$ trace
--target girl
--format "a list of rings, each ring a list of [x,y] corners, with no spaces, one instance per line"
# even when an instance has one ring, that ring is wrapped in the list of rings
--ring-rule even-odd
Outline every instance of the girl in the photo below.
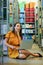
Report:
[[[19,49],[22,38],[22,34],[21,31],[22,33],[22,28],[20,23],[18,22],[17,22],[14,24],[13,31],[10,31],[6,34],[5,38],[6,44],[8,48],[8,54],[10,58],[14,58],[25,59],[29,56],[31,55],[37,57],[41,57],[43,56],[39,53],[36,53],[34,54],[29,51],[28,51],[24,49]]]

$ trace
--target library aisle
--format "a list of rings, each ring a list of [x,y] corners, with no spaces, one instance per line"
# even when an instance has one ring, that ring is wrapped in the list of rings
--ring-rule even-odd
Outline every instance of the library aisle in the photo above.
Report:
[[[25,49],[32,52],[33,53],[39,53],[43,56],[43,0],[0,0],[0,65],[43,65],[43,57],[37,57],[30,56],[25,60],[16,59],[12,59],[8,57],[8,47],[4,44],[6,43],[5,40],[5,35],[9,32],[7,31],[12,31],[15,23],[18,22],[20,23],[22,27],[22,32],[21,30],[22,34],[22,44],[20,45],[20,49]]]

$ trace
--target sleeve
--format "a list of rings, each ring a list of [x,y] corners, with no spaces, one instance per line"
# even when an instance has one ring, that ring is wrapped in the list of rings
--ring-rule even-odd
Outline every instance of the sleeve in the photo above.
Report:
[[[8,32],[5,36],[5,38],[9,38],[10,32]]]
[[[5,36],[5,38],[9,39],[5,42],[9,43],[10,32],[8,32]]]

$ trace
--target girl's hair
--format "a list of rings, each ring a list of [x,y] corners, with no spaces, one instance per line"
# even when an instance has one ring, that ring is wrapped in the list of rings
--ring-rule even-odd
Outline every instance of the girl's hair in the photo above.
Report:
[[[22,27],[20,23],[18,22],[16,22],[13,27],[13,31],[11,32],[15,33],[15,28],[16,24],[20,24],[21,30],[20,28],[20,33],[19,33],[22,40]]]

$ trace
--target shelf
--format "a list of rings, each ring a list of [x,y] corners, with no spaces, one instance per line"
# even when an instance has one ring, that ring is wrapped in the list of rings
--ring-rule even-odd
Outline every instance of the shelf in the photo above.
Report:
[[[26,22],[26,24],[35,24],[35,22]]]
[[[20,23],[23,24],[35,24],[35,22],[23,22],[25,23]]]
[[[22,33],[24,36],[24,34],[27,35],[34,35],[36,33]]]
[[[13,14],[14,13],[9,13],[9,16]]]
[[[34,28],[21,28],[24,29],[36,29]]]
[[[37,28],[39,27],[34,27]]]
[[[2,20],[2,17],[0,17],[0,20]]]
[[[20,23],[23,24],[35,24],[35,22],[22,22],[24,23]]]
[[[29,19],[31,19],[34,18],[32,19],[36,18],[32,16],[30,17],[31,16],[25,17],[20,17],[19,15],[19,19],[23,19],[21,18],[26,19],[24,18]]]
[[[26,19],[23,17],[19,17],[19,19]]]
[[[4,7],[2,8],[6,8],[8,7]]]
[[[26,16],[24,17],[28,19],[29,18],[29,19],[34,18],[36,17],[32,16],[28,16],[28,17]]]
[[[5,34],[0,34],[0,36],[3,36],[7,34]]]
[[[30,14],[34,14],[34,12],[27,11],[29,12],[19,12],[19,14],[28,14],[26,13]]]
[[[19,12],[19,14],[24,14],[24,12]]]

